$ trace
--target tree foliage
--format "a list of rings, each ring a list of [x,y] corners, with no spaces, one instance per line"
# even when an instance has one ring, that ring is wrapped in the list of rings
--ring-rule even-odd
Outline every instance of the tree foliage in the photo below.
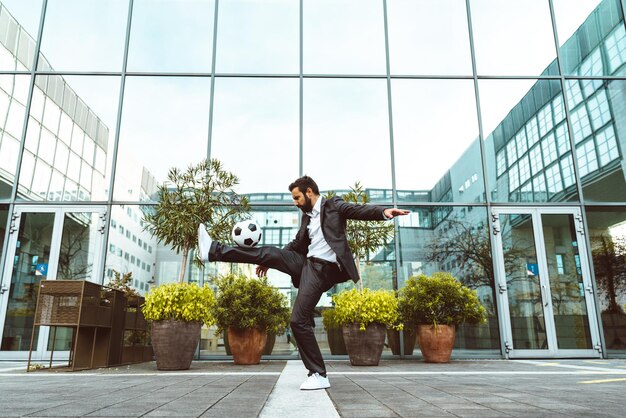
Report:
[[[623,309],[617,302],[617,296],[626,289],[626,240],[622,237],[614,238],[606,234],[591,236],[592,255],[597,286],[605,293],[608,300],[608,307],[605,312],[618,313],[624,313]]]
[[[200,223],[205,223],[211,238],[228,242],[233,224],[249,211],[248,199],[237,194],[233,188],[239,183],[237,176],[225,170],[220,162],[215,159],[210,160],[206,159],[197,164],[189,166],[184,172],[176,168],[170,168],[166,182],[158,187],[158,204],[144,213],[145,229],[154,235],[160,243],[170,246],[178,253],[182,252],[183,259],[178,281],[183,282],[190,250],[197,246],[197,228]]]

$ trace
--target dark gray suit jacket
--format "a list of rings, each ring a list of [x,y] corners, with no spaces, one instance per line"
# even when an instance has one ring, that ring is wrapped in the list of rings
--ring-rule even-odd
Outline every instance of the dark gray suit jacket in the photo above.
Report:
[[[358,283],[359,277],[353,255],[349,248],[346,236],[346,223],[347,219],[370,221],[386,219],[383,213],[384,208],[379,206],[350,204],[338,197],[328,199],[322,198],[320,216],[321,227],[325,239],[336,255],[343,274],[335,279],[336,284],[350,279]],[[306,257],[310,240],[307,228],[311,218],[307,215],[303,215],[300,228],[294,240],[285,246],[285,249],[298,252]]]

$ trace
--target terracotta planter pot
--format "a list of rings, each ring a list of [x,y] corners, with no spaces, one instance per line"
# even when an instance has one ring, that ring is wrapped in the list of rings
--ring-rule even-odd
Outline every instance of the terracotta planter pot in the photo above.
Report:
[[[386,326],[379,323],[373,323],[368,325],[365,331],[361,331],[358,324],[348,324],[343,326],[343,332],[344,340],[350,360],[351,364],[355,366],[378,366],[383,349],[386,333]]]
[[[332,355],[344,355],[348,354],[344,340],[342,328],[332,328],[326,330],[327,334],[329,348]]]
[[[412,355],[416,344],[417,334],[417,330],[414,328],[408,328],[408,327],[403,330],[404,345],[404,355]],[[400,332],[393,329],[387,329],[387,336],[389,347],[394,355],[400,355]]]
[[[276,338],[276,334],[273,333],[269,334],[268,332],[267,336],[266,343],[263,349],[262,354],[263,355],[271,355],[272,352],[275,344]]]
[[[197,322],[166,320],[153,322],[152,329],[152,344],[156,358],[157,370],[185,370],[189,369],[195,353],[200,337],[201,323]]]
[[[418,339],[420,348],[425,361],[433,363],[449,363],[455,338],[455,325],[426,325],[418,325]]]
[[[228,329],[228,338],[231,352],[232,352],[234,363],[242,365],[252,365],[260,363],[261,356],[267,340],[267,333],[254,328],[246,329],[238,329],[230,327]]]

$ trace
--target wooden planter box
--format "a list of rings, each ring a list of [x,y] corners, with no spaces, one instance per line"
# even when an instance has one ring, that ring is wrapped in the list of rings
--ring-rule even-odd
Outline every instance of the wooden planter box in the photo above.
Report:
[[[122,326],[125,300],[122,292],[89,281],[57,280],[42,280],[39,290],[32,332],[28,363],[29,368],[32,354],[32,347],[36,327],[45,326],[50,326],[52,331],[52,340],[54,341],[57,327],[66,327],[72,329],[72,342],[68,366],[73,370],[78,370],[109,366],[115,350],[111,350],[123,332]],[[54,352],[54,344],[51,350],[50,364],[51,368]]]

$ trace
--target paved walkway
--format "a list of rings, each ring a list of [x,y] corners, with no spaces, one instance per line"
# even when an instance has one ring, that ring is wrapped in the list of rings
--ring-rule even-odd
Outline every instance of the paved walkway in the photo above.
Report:
[[[329,375],[332,387],[325,391],[304,392],[297,389],[306,376],[300,361],[264,361],[258,366],[238,366],[228,362],[194,362],[190,370],[182,372],[158,372],[154,363],[81,372],[41,371],[25,373],[25,363],[0,362],[0,416],[113,416],[136,417],[146,416],[283,417],[548,417],[626,417],[626,360],[569,360],[547,361],[464,360],[442,365],[413,360],[383,360],[378,367],[351,367],[348,361],[328,361]]]

